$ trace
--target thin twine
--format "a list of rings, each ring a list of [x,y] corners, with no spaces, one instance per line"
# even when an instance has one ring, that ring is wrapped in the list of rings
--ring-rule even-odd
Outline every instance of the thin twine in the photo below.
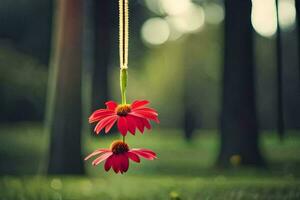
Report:
[[[128,0],[119,0],[119,46],[120,64],[120,68],[123,69],[127,69],[128,67],[128,51],[129,27],[129,19],[128,4]]]

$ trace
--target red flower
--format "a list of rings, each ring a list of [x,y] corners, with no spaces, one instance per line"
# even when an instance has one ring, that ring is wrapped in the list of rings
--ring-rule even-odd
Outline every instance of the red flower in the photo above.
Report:
[[[153,151],[146,149],[129,149],[128,145],[126,143],[117,140],[112,143],[110,149],[99,149],[95,151],[86,157],[85,160],[87,160],[94,156],[102,154],[91,163],[95,166],[96,166],[105,160],[104,169],[108,172],[112,167],[116,174],[117,173],[122,173],[127,172],[127,171],[129,167],[129,159],[130,159],[135,162],[139,163],[140,161],[140,156],[146,158],[144,159],[153,160],[157,158],[155,153]]]
[[[144,132],[144,128],[151,129],[151,126],[148,120],[152,120],[159,123],[158,114],[155,110],[145,106],[151,102],[144,100],[140,100],[142,101],[137,100],[130,104],[118,104],[113,101],[109,101],[105,103],[107,107],[106,109],[100,109],[95,111],[89,118],[89,123],[98,122],[94,130],[98,134],[104,127],[107,134],[117,121],[117,127],[120,132],[124,137],[128,131],[134,135],[137,127],[142,134]]]

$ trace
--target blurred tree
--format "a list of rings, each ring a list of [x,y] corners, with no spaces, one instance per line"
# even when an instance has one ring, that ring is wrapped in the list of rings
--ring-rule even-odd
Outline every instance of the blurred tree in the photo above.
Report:
[[[297,23],[298,39],[298,55],[300,55],[300,2],[299,0],[295,0],[296,13],[297,19]],[[299,80],[300,78],[300,59],[298,59],[299,69]]]
[[[31,55],[38,59],[45,66],[48,64],[50,47],[51,30],[53,7],[53,0],[42,0],[44,1],[34,0],[18,1],[2,0],[0,3],[0,38],[8,39],[14,46],[17,50],[27,54],[27,55]]]
[[[187,70],[190,68],[186,68],[186,70],[182,73],[184,77],[183,86],[183,104],[182,102],[183,108],[183,112],[184,110],[183,117],[184,118],[183,120],[184,138],[188,141],[190,141],[192,139],[193,133],[195,130],[196,123],[195,116],[191,99],[191,96],[189,88],[191,88],[190,83],[189,74],[190,70]]]
[[[245,1],[225,0],[225,7],[226,14],[225,21],[225,59],[223,77],[223,92],[221,120],[221,148],[217,163],[221,166],[240,165],[263,165],[263,160],[259,150],[258,139],[258,129],[255,104],[254,77],[253,48],[253,44],[251,20],[251,1]]]
[[[84,170],[81,155],[81,69],[82,40],[83,6],[83,0],[57,0],[56,21],[54,35],[54,46],[52,50],[52,60],[49,81],[49,90],[47,114],[47,119],[46,123],[51,135],[50,154],[48,169],[48,173],[53,174],[83,174]]]
[[[275,1],[276,5],[276,9],[277,29],[276,44],[276,48],[277,68],[277,128],[279,137],[282,141],[284,134],[284,121],[283,114],[284,116],[283,109],[283,98],[282,91],[283,87],[282,74],[282,64],[283,66],[282,59],[282,50],[281,37],[282,37],[280,24],[279,21],[279,4],[278,0]]]
[[[40,121],[44,120],[45,94],[45,89],[47,77],[47,68],[49,56],[51,29],[52,20],[51,19],[53,11],[53,4],[52,0],[42,0],[44,1],[34,0],[19,1],[1,0],[0,5],[0,61],[0,122],[31,121]],[[22,112],[20,114],[20,108],[22,108]]]
[[[101,1],[97,0],[93,0],[94,5],[93,7],[94,27],[93,25],[95,39],[94,46],[94,60],[95,60],[92,72],[92,110],[99,109],[99,107],[103,107],[104,103],[109,99],[108,74],[109,65],[110,59],[110,52],[112,29],[112,21],[111,19],[113,15],[113,7],[114,3],[110,0],[103,0]],[[116,8],[119,6],[115,3]]]
[[[190,141],[192,139],[193,133],[195,129],[195,120],[194,111],[189,108],[189,106],[185,104],[183,105],[185,105],[184,112],[184,136],[187,141]],[[186,104],[186,101],[185,102]]]

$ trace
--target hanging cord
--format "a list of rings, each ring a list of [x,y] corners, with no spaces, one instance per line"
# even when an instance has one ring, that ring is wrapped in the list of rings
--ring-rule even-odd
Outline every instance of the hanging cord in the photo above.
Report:
[[[122,101],[122,104],[126,104],[126,93],[128,74],[127,70],[128,66],[128,48],[129,28],[129,19],[128,4],[128,0],[119,0],[119,44],[120,64],[120,85]]]
[[[128,20],[129,16],[128,11],[128,0],[119,0],[119,45],[120,63],[120,68],[127,68],[128,66],[128,41],[129,35],[128,31],[129,27]]]

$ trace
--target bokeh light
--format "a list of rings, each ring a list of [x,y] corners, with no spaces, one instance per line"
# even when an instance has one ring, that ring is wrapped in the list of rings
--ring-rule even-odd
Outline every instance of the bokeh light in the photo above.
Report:
[[[205,14],[205,21],[209,24],[216,24],[216,25],[222,22],[224,19],[225,14],[224,11],[223,7],[221,5],[214,3],[208,3],[210,4],[206,4],[204,8]]]
[[[279,21],[280,27],[284,30],[289,30],[293,29],[294,26],[295,28],[296,16],[295,1],[293,0],[283,0],[279,1]]]
[[[168,24],[169,24],[170,30],[170,35],[168,40],[173,41],[177,40],[178,39],[185,34],[181,31],[177,29],[177,25],[175,25],[179,22],[176,21],[176,17],[172,16],[168,16],[165,18]]]
[[[269,37],[273,36],[276,32],[277,28],[276,13],[275,0],[252,0],[252,13],[251,18],[253,27],[257,33],[261,35],[267,37]]]
[[[156,17],[158,18],[151,18],[146,21],[143,25],[141,31],[141,35],[143,40],[147,43],[153,45],[158,45],[162,44],[167,41],[170,35],[170,29],[168,24],[165,19]]]
[[[204,25],[205,20],[205,16],[203,8],[200,6],[195,5],[191,4],[188,10],[180,15],[176,16],[170,16],[173,25],[177,31],[184,33],[189,33],[197,31],[201,29]]]
[[[180,0],[176,1],[170,0],[145,0],[146,4],[149,9],[155,13],[162,15],[164,15],[164,19],[162,18],[153,18],[145,22],[142,28],[142,38],[146,43],[154,45],[159,45],[169,40],[173,41],[179,39],[182,35],[190,33],[194,33],[200,31],[204,27],[205,23],[205,12],[202,6],[194,3],[190,0]],[[209,20],[213,23],[217,23],[223,20],[224,16],[224,12],[222,8],[216,4],[212,4],[210,8],[210,12],[216,12],[219,14],[211,14],[211,19]],[[153,29],[156,27],[161,27],[161,31],[157,31],[153,34]]]
[[[159,15],[163,14],[163,11],[160,4],[160,0],[145,0],[146,5],[149,10]]]
[[[252,0],[252,14],[251,18],[252,20],[252,24],[256,32],[261,35],[265,37],[270,37],[274,35],[276,33],[277,29],[276,7],[275,0]],[[279,24],[283,31],[287,31],[292,29],[295,25],[296,17],[296,13],[294,4],[294,0],[280,0],[279,3]]]
[[[160,3],[163,10],[169,15],[180,15],[180,14],[188,12],[190,5],[192,4],[190,0],[175,0],[177,1],[171,0],[160,0]]]

